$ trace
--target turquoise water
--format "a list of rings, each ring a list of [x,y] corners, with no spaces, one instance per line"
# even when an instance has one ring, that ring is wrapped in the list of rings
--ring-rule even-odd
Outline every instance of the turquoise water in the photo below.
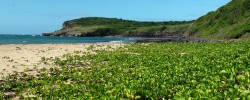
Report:
[[[30,35],[0,35],[0,44],[53,44],[70,43],[94,43],[111,42],[134,42],[138,40],[141,40],[148,39],[150,38],[133,37],[64,37],[48,36]]]

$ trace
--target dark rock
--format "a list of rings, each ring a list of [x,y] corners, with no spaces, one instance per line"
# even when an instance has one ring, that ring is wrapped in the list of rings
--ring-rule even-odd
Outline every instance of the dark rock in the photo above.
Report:
[[[222,42],[222,40],[214,40],[210,39],[198,38],[189,38],[185,37],[173,36],[168,36],[170,37],[160,38],[155,38],[143,40],[137,40],[136,43],[141,43],[156,42]]]

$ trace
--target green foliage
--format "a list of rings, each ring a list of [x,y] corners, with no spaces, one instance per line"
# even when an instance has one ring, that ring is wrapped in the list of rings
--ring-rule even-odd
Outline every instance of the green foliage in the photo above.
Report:
[[[114,51],[98,51],[97,54],[92,54],[86,53],[82,56],[70,54],[64,56],[65,59],[56,58],[54,63],[62,67],[60,68],[51,68],[49,71],[43,70],[38,77],[34,77],[23,75],[19,80],[15,74],[7,78],[0,88],[0,98],[4,98],[6,92],[14,92],[21,99],[37,99],[41,98],[46,99],[126,99],[200,99],[250,99],[250,47],[249,43],[153,43],[149,44],[130,44],[127,46]]]
[[[128,36],[136,36],[155,37],[159,37],[173,35],[181,35],[199,37],[207,38],[226,39],[236,39],[249,40],[250,38],[249,34],[250,30],[250,0],[232,0],[232,1],[215,11],[211,12],[206,15],[201,17],[195,21],[180,21],[158,22],[142,22],[113,18],[93,17],[89,17],[77,19],[65,22],[63,29],[53,33],[49,33],[46,35],[57,35],[66,36],[70,35],[77,36],[111,36],[115,35]],[[75,29],[76,26],[80,29]]]
[[[184,33],[187,30],[190,25],[188,24],[182,24],[178,25],[174,25],[158,26],[154,26],[142,27],[129,31],[130,32],[126,34],[130,35],[139,36],[144,36],[153,37],[158,35],[159,36],[169,35],[168,36],[172,35],[179,36],[177,35],[181,36],[183,32]]]
[[[69,21],[67,21],[63,24],[64,28],[63,29],[56,32],[49,34],[56,35],[60,35],[87,36],[112,36],[116,35],[131,36],[135,36],[139,35],[136,33],[143,33],[146,35],[150,33],[151,34],[161,33],[167,35],[167,33],[176,33],[182,30],[179,29],[183,29],[186,30],[187,28],[186,26],[184,29],[183,25],[187,26],[193,21],[179,21],[159,22],[142,22],[113,18],[93,17],[85,17],[87,18],[82,18]],[[164,27],[178,27],[176,28],[172,28],[172,30],[165,29]],[[150,30],[145,29],[146,28],[150,28]],[[142,31],[139,30],[143,29]]]
[[[220,8],[216,11],[215,12],[211,12],[195,21],[194,25],[190,30],[186,32],[188,35],[202,37],[215,38],[232,39],[236,39],[240,38],[249,32],[250,28],[250,0],[232,0],[231,2],[224,6]]]

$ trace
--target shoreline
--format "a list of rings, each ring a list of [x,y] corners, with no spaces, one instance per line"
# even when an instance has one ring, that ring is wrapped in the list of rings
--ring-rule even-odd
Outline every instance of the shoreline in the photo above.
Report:
[[[26,70],[28,70],[34,67],[36,67],[43,68],[40,66],[51,67],[40,63],[41,59],[44,58],[51,58],[60,57],[66,54],[73,53],[76,51],[86,52],[90,52],[94,51],[88,48],[91,46],[95,46],[102,47],[97,49],[104,49],[108,47],[108,46],[113,48],[113,49],[124,46],[127,42],[99,42],[97,43],[58,43],[38,44],[0,44],[0,74],[0,78],[14,72],[22,72]],[[129,42],[132,43],[141,43],[160,42],[222,42],[224,41],[199,38],[195,38],[175,37],[165,38],[161,37],[163,38],[155,38],[143,40],[138,40],[134,42]],[[29,73],[34,75],[34,72]]]
[[[45,58],[52,58],[59,57],[59,58],[66,54],[71,54],[75,52],[75,51],[86,52],[93,52],[93,47],[98,50],[103,50],[110,49],[110,47],[112,47],[111,49],[113,49],[124,46],[126,44],[122,43],[77,43],[73,44],[71,43],[69,44],[0,44],[0,72],[0,80],[4,76],[17,72],[24,72],[25,70],[29,70],[34,68],[34,67],[39,69],[44,68],[48,69],[49,68],[53,67],[51,64],[51,66],[41,63],[41,60]],[[32,70],[27,73],[33,75],[37,72]]]

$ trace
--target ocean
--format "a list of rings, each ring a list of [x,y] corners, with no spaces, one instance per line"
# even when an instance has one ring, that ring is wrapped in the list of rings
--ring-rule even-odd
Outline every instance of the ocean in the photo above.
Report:
[[[97,43],[114,42],[134,42],[138,40],[142,40],[151,39],[153,38],[134,37],[114,37],[110,36],[106,37],[67,37],[49,36],[31,35],[0,35],[0,44],[56,44],[73,43]]]

